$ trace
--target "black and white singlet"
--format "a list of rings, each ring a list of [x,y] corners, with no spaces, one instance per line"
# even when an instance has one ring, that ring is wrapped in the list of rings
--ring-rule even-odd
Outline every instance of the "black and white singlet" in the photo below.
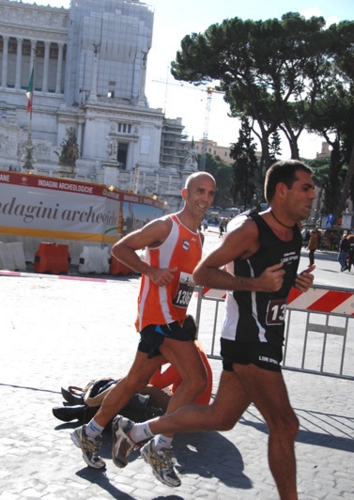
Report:
[[[284,321],[287,297],[296,277],[299,262],[302,239],[300,231],[296,223],[293,228],[293,237],[291,241],[285,242],[279,239],[264,220],[258,213],[242,214],[233,219],[229,225],[228,231],[232,230],[234,225],[239,225],[240,217],[244,218],[251,217],[258,226],[260,241],[260,247],[257,252],[246,260],[237,259],[227,266],[228,270],[236,276],[251,277],[259,277],[265,269],[283,261],[285,273],[282,287],[278,292],[270,293],[263,292],[231,291],[227,292],[226,305],[226,312],[221,334],[222,338],[238,342],[267,342],[279,346],[283,345],[284,329]]]

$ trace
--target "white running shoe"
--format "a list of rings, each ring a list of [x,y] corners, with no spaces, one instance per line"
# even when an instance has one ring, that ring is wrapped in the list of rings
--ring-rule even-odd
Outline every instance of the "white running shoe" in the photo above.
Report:
[[[85,429],[86,425],[84,425],[74,430],[70,435],[73,442],[77,447],[81,449],[83,458],[86,464],[91,467],[98,469],[102,469],[106,467],[106,465],[99,455],[99,450],[101,446],[102,442],[102,438],[100,435],[95,438],[92,438],[86,435]]]
[[[135,423],[131,420],[120,415],[118,415],[113,419],[112,424],[113,443],[112,448],[112,458],[115,465],[120,468],[124,468],[128,462],[128,458],[132,451],[140,448],[139,444],[134,443],[127,435]]]
[[[153,440],[151,440],[141,448],[141,454],[144,460],[152,467],[154,476],[165,485],[172,487],[177,487],[181,485],[181,481],[178,476],[174,468],[175,458],[172,449],[166,449],[157,451],[153,447]]]

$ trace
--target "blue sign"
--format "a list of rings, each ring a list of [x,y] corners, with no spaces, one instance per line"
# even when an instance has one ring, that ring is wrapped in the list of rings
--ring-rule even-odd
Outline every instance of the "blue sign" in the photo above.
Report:
[[[334,214],[329,214],[328,216],[327,214],[326,224],[326,228],[333,228],[334,218],[335,218]]]

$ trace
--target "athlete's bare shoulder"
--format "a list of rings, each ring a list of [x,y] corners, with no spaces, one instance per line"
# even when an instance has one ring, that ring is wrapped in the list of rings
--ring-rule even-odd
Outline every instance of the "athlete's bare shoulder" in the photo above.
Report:
[[[146,234],[150,236],[152,242],[148,246],[152,247],[161,245],[166,239],[169,235],[171,231],[172,227],[172,220],[170,216],[166,216],[149,222],[142,230]]]
[[[254,220],[246,215],[244,216],[235,217],[235,218],[230,221],[227,227],[227,234],[224,243],[229,246],[234,246],[236,253],[235,257],[244,259],[255,253],[259,247],[259,233],[257,225]]]

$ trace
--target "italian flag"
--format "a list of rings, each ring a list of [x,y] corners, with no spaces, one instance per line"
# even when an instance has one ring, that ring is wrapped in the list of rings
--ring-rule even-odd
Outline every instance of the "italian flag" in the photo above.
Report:
[[[34,66],[33,68],[30,77],[29,83],[27,89],[26,95],[28,99],[27,108],[26,107],[26,112],[30,112],[32,107],[33,91],[33,82],[34,70]]]

